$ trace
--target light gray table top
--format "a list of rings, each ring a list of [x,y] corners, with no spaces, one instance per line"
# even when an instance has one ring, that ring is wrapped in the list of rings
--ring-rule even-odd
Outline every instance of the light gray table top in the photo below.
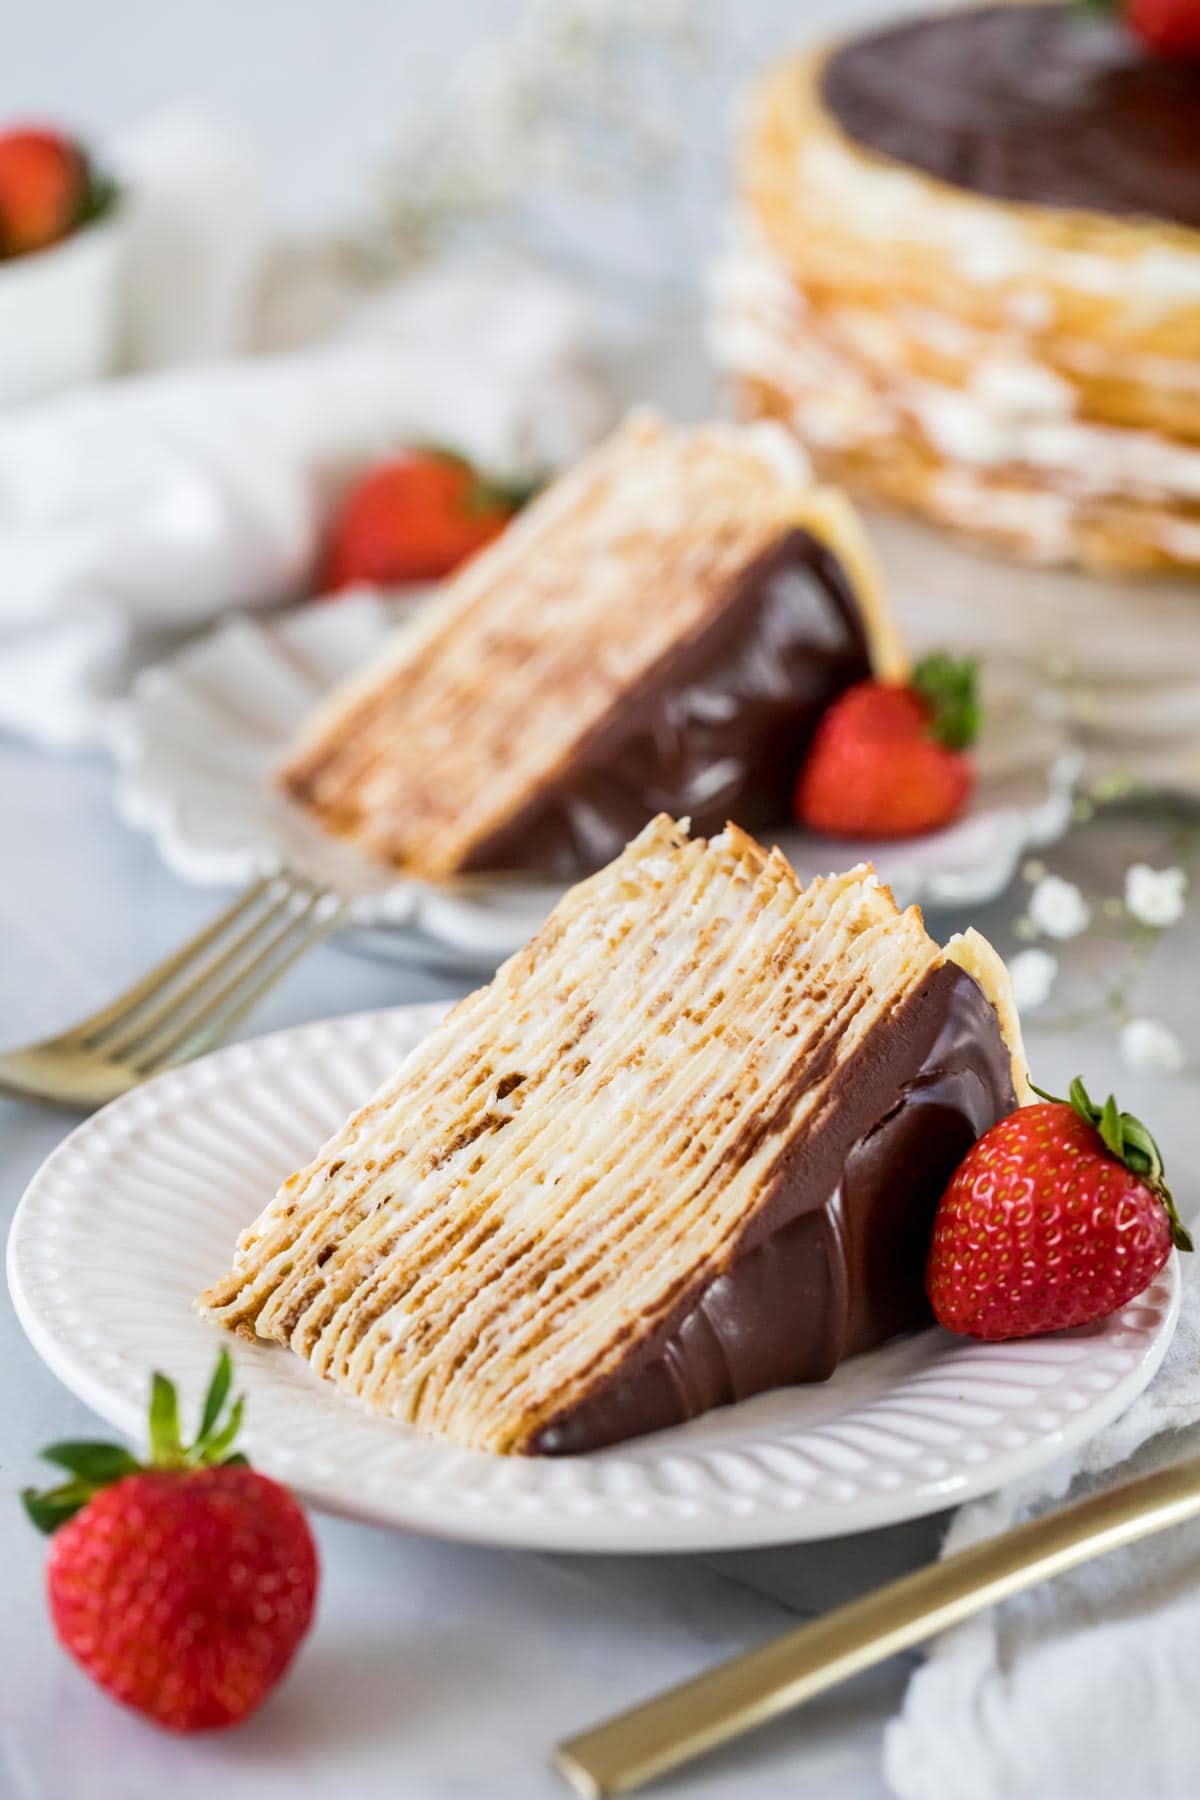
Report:
[[[53,1438],[89,1432],[95,1424],[38,1362],[7,1307],[0,1318],[0,1464],[11,1501],[0,1506],[0,1560],[6,1572],[0,1622],[0,1791],[12,1800],[196,1800],[218,1791],[229,1800],[330,1799],[351,1789],[362,1800],[519,1800],[562,1791],[543,1765],[547,1743],[564,1733],[934,1555],[940,1524],[930,1520],[824,1546],[713,1557],[547,1557],[422,1540],[329,1519],[318,1520],[325,1582],[317,1627],[285,1689],[244,1729],[207,1740],[173,1741],[106,1702],[55,1647],[41,1601],[41,1545],[16,1504],[15,1489],[39,1475],[35,1449]],[[104,763],[50,758],[0,744],[0,1015],[5,1042],[25,1041],[83,1014],[197,926],[214,908],[213,896],[183,888],[159,866],[150,845],[115,821]],[[882,1728],[902,1697],[906,1666],[894,1662],[664,1790],[726,1800],[761,1800],[787,1792],[860,1800],[884,1794],[878,1766]],[[263,1030],[318,1016],[456,993],[453,982],[367,960],[333,944],[314,953],[262,1007],[251,1029]],[[1123,1103],[1153,1117],[1187,1208],[1200,1199],[1186,1156],[1197,1092],[1191,1077],[1159,1082],[1123,1075]],[[0,1212],[6,1223],[29,1176],[72,1123],[69,1117],[0,1101]],[[1082,832],[1053,859],[1065,872],[1102,884],[1150,839],[1134,820]],[[1119,1076],[1110,1040],[1033,1039],[1039,1072],[1053,1084],[1084,1067],[1100,1087]],[[1148,984],[1147,1001],[1179,1024],[1180,974],[1196,967],[1195,924],[1172,935]],[[976,921],[1005,945],[1011,900],[986,910]]]

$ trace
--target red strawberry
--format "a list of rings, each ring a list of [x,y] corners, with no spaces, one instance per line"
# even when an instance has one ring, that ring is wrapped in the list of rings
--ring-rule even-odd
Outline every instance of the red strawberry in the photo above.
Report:
[[[25,128],[0,132],[0,256],[13,256],[48,246],[67,234],[79,219],[87,192],[87,165],[78,147],[52,130]]]
[[[1125,15],[1131,30],[1156,54],[1185,60],[1200,59],[1200,0],[1127,0]]]
[[[303,1512],[287,1490],[228,1453],[240,1423],[243,1402],[237,1399],[222,1420],[232,1378],[231,1363],[223,1351],[206,1400],[198,1439],[186,1449],[180,1440],[175,1389],[162,1375],[154,1375],[150,1413],[151,1462],[144,1467],[119,1446],[72,1442],[55,1444],[41,1454],[70,1474],[68,1483],[43,1495],[27,1489],[22,1499],[37,1526],[55,1533],[46,1569],[50,1607],[58,1638],[82,1667],[109,1694],[171,1730],[188,1732],[232,1725],[253,1711],[282,1677],[312,1620],[317,1583],[317,1552]]]
[[[950,1330],[993,1341],[1035,1335],[1102,1319],[1142,1292],[1167,1261],[1172,1245],[1192,1249],[1164,1180],[1160,1152],[1146,1128],[1131,1115],[1119,1112],[1111,1095],[1102,1109],[1093,1106],[1081,1079],[1071,1084],[1069,1103],[1043,1096],[1046,1103],[1024,1107],[990,1128],[971,1149],[949,1183],[936,1214],[925,1283],[936,1318]]]
[[[503,489],[485,481],[466,459],[442,449],[414,450],[371,470],[351,489],[332,525],[318,584],[322,592],[333,592],[359,582],[386,587],[441,579],[499,534],[528,495],[528,490]]]
[[[855,838],[899,838],[931,831],[949,823],[961,812],[973,788],[974,767],[967,750],[978,732],[979,710],[975,692],[975,665],[938,654],[921,661],[909,686],[863,681],[839,695],[820,722],[795,791],[795,817],[800,824],[828,836]]]

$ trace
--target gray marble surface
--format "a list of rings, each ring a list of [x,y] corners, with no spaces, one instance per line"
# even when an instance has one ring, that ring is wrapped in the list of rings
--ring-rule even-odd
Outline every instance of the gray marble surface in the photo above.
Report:
[[[563,1791],[543,1763],[547,1744],[562,1734],[933,1556],[942,1522],[930,1520],[816,1547],[687,1558],[550,1557],[442,1543],[321,1518],[324,1585],[318,1624],[292,1676],[275,1700],[242,1730],[207,1740],[173,1741],[106,1702],[54,1646],[41,1594],[42,1548],[15,1501],[15,1489],[38,1476],[35,1449],[53,1438],[89,1432],[95,1424],[38,1362],[6,1305],[0,1317],[0,1486],[13,1497],[0,1508],[0,1565],[5,1571],[0,1626],[0,1794],[13,1800],[200,1800],[218,1791],[228,1800],[329,1799],[350,1791],[366,1800],[520,1800]],[[109,771],[101,761],[51,758],[0,744],[0,1017],[3,1042],[22,1042],[82,1015],[196,927],[214,908],[214,897],[182,887],[159,866],[148,843],[120,826],[111,809]],[[884,1794],[878,1760],[883,1726],[902,1698],[906,1667],[899,1661],[837,1692],[662,1790],[712,1800],[764,1800],[787,1793],[856,1800]],[[1099,1086],[1119,1078],[1125,1104],[1153,1118],[1188,1212],[1200,1203],[1189,1154],[1198,1097],[1195,1079],[1120,1076],[1110,1034],[1032,1035],[1038,1072],[1053,1085],[1083,1067]],[[453,982],[368,960],[334,943],[315,952],[262,1007],[248,1030],[265,1030],[318,1016],[456,993]],[[0,1100],[0,1214],[7,1223],[27,1179],[72,1123],[70,1117]],[[1109,890],[1130,855],[1162,849],[1162,827],[1128,818],[1091,826],[1052,855],[1056,868]],[[1167,939],[1145,983],[1145,1001],[1200,1047],[1192,1016],[1198,937],[1196,919]],[[1014,906],[1010,897],[976,919],[1005,947]]]

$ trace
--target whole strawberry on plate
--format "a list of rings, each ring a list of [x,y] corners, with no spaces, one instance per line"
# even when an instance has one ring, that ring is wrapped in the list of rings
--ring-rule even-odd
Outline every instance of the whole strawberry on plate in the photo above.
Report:
[[[1141,1121],[1119,1110],[1113,1096],[1098,1108],[1078,1077],[1071,1085],[1069,1102],[1042,1095],[1043,1103],[1024,1106],[989,1129],[970,1150],[949,1183],[936,1214],[925,1281],[935,1317],[949,1330],[993,1341],[1023,1337],[1095,1322],[1120,1308],[1144,1290],[1165,1265],[1173,1245],[1191,1251],[1192,1240],[1177,1216],[1156,1142]]]
[[[229,1403],[233,1367],[223,1351],[206,1398],[197,1439],[187,1447],[181,1441],[175,1387],[162,1375],[153,1376],[147,1464],[117,1445],[74,1441],[54,1444],[41,1453],[70,1477],[50,1492],[24,1491],[24,1506],[40,1529],[54,1534],[47,1565],[48,1598],[57,1635],[76,1661],[103,1689],[163,1727],[186,1733],[236,1724],[258,1706],[286,1671],[313,1618],[318,1576],[317,1552],[304,1514],[288,1490],[256,1471],[232,1448],[242,1417],[241,1399]]]
[[[348,492],[330,528],[318,582],[318,591],[330,593],[361,583],[387,588],[442,579],[501,533],[532,490],[490,482],[464,457],[440,447],[411,450],[368,471]]]
[[[821,719],[795,789],[796,823],[826,836],[857,839],[900,838],[924,834],[949,824],[962,812],[974,787],[974,760],[969,751],[977,736],[980,720],[975,662],[937,653],[920,661],[909,683],[860,682],[839,695]]]
[[[1200,60],[1200,0],[1126,0],[1123,10],[1126,23],[1143,44],[1157,55],[1183,60]]]

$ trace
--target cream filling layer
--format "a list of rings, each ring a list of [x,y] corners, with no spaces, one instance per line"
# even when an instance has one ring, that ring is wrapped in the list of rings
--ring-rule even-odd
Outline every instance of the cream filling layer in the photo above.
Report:
[[[838,309],[838,321],[846,336],[859,336],[870,355],[892,362],[908,360],[913,341],[944,359],[973,364],[993,353],[999,338],[962,318],[895,296],[885,314],[865,304]],[[779,261],[747,222],[739,219],[729,230],[728,246],[714,268],[711,284],[716,307],[734,312],[741,310],[772,320],[783,328],[808,314],[808,307],[800,280]],[[1155,393],[1200,395],[1200,364],[1198,360],[1114,346],[1055,332],[1052,337],[1056,362],[1082,378],[1098,376]],[[1008,328],[1003,335],[1005,345],[1023,347],[1025,361],[1034,360],[1037,341],[1053,330],[1054,310],[1049,297],[1031,292],[1008,296]]]
[[[798,152],[795,179],[807,214],[824,206],[840,235],[852,231],[877,255],[880,244],[901,241],[922,244],[947,256],[962,277],[986,285],[1029,282],[1069,288],[1121,302],[1132,316],[1149,321],[1200,303],[1200,256],[1169,245],[1141,251],[1123,259],[1055,246],[1033,236],[1015,211],[993,201],[982,201],[945,191],[918,174],[876,163],[829,135],[805,141]]]

